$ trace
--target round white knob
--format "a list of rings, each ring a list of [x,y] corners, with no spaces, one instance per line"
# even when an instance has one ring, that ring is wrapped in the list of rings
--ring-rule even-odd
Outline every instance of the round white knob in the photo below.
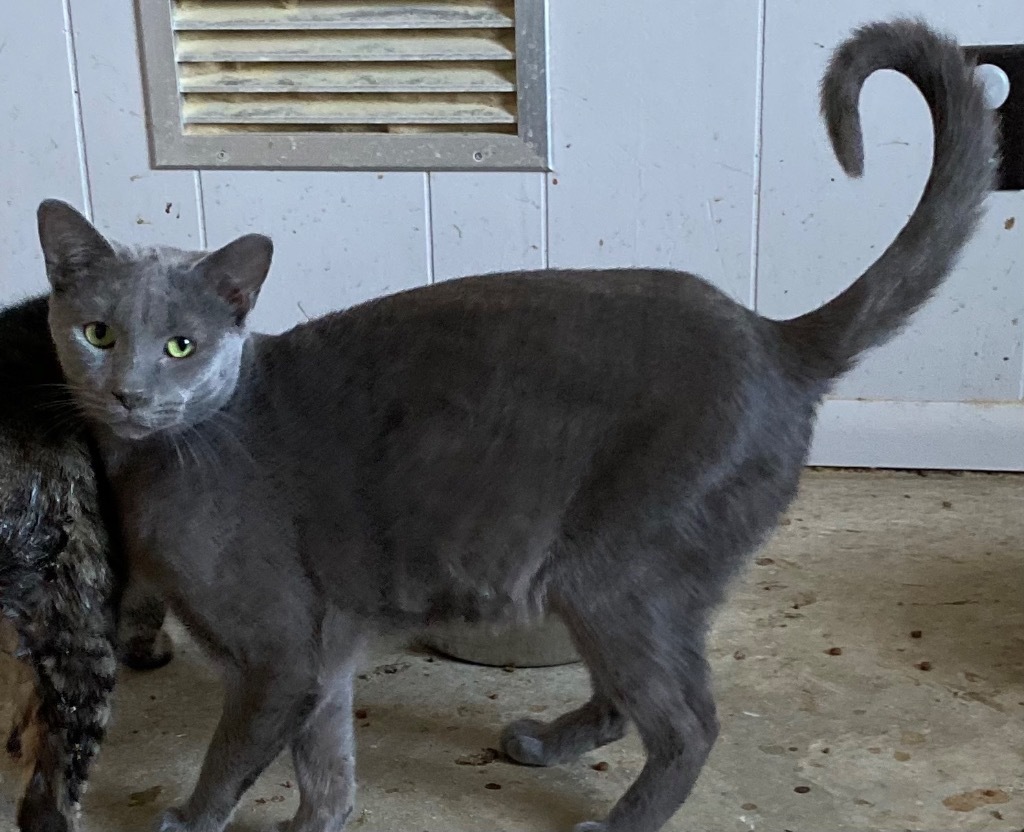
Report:
[[[992,64],[983,64],[975,67],[975,77],[983,86],[986,105],[991,109],[996,109],[1002,106],[1008,98],[1010,93],[1010,80],[1006,72],[1001,68]]]

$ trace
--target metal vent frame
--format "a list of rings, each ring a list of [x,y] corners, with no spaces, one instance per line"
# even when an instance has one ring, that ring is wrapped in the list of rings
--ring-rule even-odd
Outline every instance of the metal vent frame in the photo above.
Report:
[[[350,133],[316,132],[246,132],[194,135],[184,129],[171,0],[135,0],[136,18],[152,167],[159,169],[236,169],[390,171],[549,171],[549,120],[547,74],[547,0],[514,0],[515,16],[516,134],[478,132]]]

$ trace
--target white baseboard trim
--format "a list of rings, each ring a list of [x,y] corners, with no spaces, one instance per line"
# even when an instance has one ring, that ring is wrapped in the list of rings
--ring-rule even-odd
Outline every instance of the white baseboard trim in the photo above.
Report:
[[[823,466],[891,468],[1024,471],[1024,402],[920,402],[843,400],[827,400],[821,407],[809,464]]]

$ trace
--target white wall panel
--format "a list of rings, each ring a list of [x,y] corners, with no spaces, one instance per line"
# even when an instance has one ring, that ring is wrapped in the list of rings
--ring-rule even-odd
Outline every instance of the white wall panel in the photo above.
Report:
[[[824,403],[820,411],[809,461],[811,465],[921,469],[998,470],[1024,471],[1024,406],[1019,402],[985,403],[971,402],[877,401],[833,399]]]
[[[48,197],[62,198],[83,209],[86,204],[77,138],[72,74],[69,63],[62,4],[53,0],[40,4],[19,3],[19,15],[6,8],[0,26],[0,237],[0,303],[4,304],[47,289],[37,235],[35,214],[38,203]]]
[[[105,3],[102,14],[95,0],[69,0],[81,94],[84,139],[96,224],[116,238],[139,243],[160,243],[185,247],[199,247],[201,239],[195,175],[192,171],[155,171],[150,169],[144,105],[132,2]]]
[[[479,174],[471,173],[431,173],[430,180],[434,280],[442,280],[460,276],[543,267],[545,258],[544,176],[540,174],[508,173]]]
[[[202,176],[208,243],[213,249],[244,233],[257,231],[271,235],[275,243],[274,267],[260,298],[253,322],[258,330],[278,332],[305,319],[391,292],[426,284],[428,274],[424,175],[416,173],[205,172]]]
[[[923,99],[909,81],[893,73],[881,73],[868,80],[862,98],[866,155],[866,174],[861,181],[848,181],[833,158],[817,113],[817,86],[831,48],[857,24],[902,13],[920,13],[967,44],[1024,42],[1024,12],[1018,0],[988,0],[983,3],[869,1],[829,5],[812,0],[767,0],[764,83],[763,166],[758,298],[758,310],[775,318],[795,315],[821,304],[851,283],[889,244],[917,202],[931,162],[931,122]],[[1005,228],[1008,217],[1024,215],[1024,194],[1003,192],[989,199],[989,214],[954,275],[899,338],[871,354],[835,391],[838,398],[956,401],[975,399],[1016,399],[1020,391],[1024,280],[1019,265],[1024,248],[1019,221],[1011,231]]]
[[[552,266],[669,266],[699,273],[745,304],[751,297],[751,219],[754,169],[758,44],[758,3],[753,0],[624,3],[619,0],[558,0],[550,6],[550,71],[554,167],[549,190],[550,261]]]
[[[550,66],[553,172],[406,174],[154,171],[150,169],[132,3],[115,3],[99,12],[93,0],[16,1],[0,24],[0,303],[46,289],[33,219],[38,200],[55,195],[95,213],[99,227],[126,241],[217,246],[246,231],[265,230],[276,242],[275,265],[254,319],[267,331],[389,292],[470,273],[541,267],[667,266],[701,273],[739,300],[778,318],[807,311],[846,287],[889,243],[917,200],[930,163],[931,129],[924,103],[905,78],[883,73],[868,82],[863,99],[867,152],[867,176],[860,182],[847,182],[831,156],[817,112],[817,85],[829,51],[856,24],[901,13],[921,13],[969,43],[1024,43],[1024,9],[1019,0],[861,0],[846,5],[809,0],[653,0],[636,5],[614,0],[550,0]],[[817,463],[1021,468],[1019,445],[1024,325],[1024,194],[993,195],[985,225],[952,278],[906,333],[865,360],[824,407],[813,459]]]

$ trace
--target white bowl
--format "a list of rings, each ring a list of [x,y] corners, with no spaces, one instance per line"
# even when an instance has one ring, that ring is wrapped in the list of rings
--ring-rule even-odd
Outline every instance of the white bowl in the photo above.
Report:
[[[466,625],[446,625],[432,628],[425,633],[422,640],[425,645],[450,657],[475,664],[504,667],[543,667],[577,663],[580,659],[567,629],[560,619],[551,617],[533,626],[515,627],[499,631]]]

